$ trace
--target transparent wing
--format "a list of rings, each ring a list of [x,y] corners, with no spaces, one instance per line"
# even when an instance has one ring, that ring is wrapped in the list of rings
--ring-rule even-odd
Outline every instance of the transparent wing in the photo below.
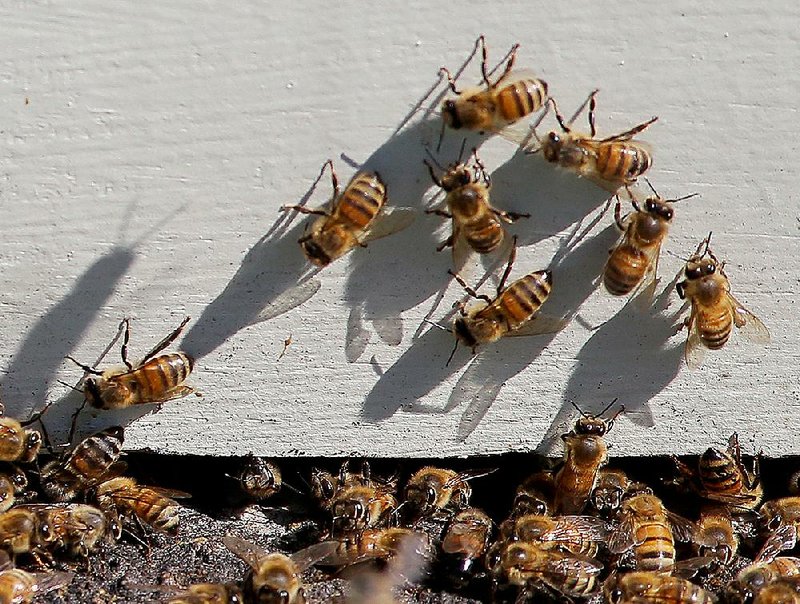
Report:
[[[175,489],[151,486],[145,487],[146,488],[159,494],[165,497],[175,499],[188,499],[193,496],[189,493]]]
[[[695,523],[677,514],[667,511],[667,517],[670,523],[674,539],[681,542],[690,542],[697,531]]]
[[[608,540],[608,550],[615,554],[620,554],[629,550],[635,545],[637,545],[634,535],[634,528],[630,520],[626,519],[619,525],[619,529],[611,534]]]
[[[553,557],[548,560],[547,565],[549,574],[561,577],[566,580],[572,577],[579,576],[595,576],[601,573],[604,567],[602,563],[595,559],[590,557],[572,553],[571,552],[562,557]]]
[[[688,329],[689,333],[685,347],[685,351],[684,355],[687,366],[691,369],[698,369],[702,364],[705,354],[706,348],[701,339],[697,326],[694,307],[693,306]]]
[[[573,516],[563,516],[558,519],[556,526],[547,533],[549,538],[558,541],[574,541],[576,531],[580,532],[581,537],[588,540],[605,542],[616,526],[600,518],[588,516]]]
[[[457,273],[462,274],[466,265],[473,253],[472,249],[463,235],[462,230],[454,219],[452,222],[452,250],[453,270]]]
[[[300,573],[314,564],[330,557],[336,550],[338,546],[338,542],[334,541],[326,541],[314,544],[303,549],[291,555],[290,557],[297,567]]]
[[[655,297],[655,291],[658,283],[657,274],[661,248],[661,241],[660,243],[649,250],[645,254],[648,264],[645,274],[640,282],[633,290],[631,294],[631,298],[636,300],[637,308],[644,310],[650,307]]]
[[[230,534],[223,537],[223,543],[228,549],[252,568],[256,570],[259,566],[261,560],[267,553],[264,549],[257,545]]]
[[[729,293],[728,300],[733,310],[735,325],[739,328],[742,335],[752,342],[765,345],[769,343],[770,339],[770,333],[767,327],[751,312],[740,303]]]
[[[755,559],[755,563],[767,563],[773,560],[783,551],[790,550],[795,547],[797,540],[797,527],[793,524],[783,524],[770,534]]]
[[[541,314],[537,314],[530,320],[517,329],[507,333],[505,337],[531,336],[557,333],[565,328],[569,324],[570,319],[561,317],[557,317]]]
[[[315,278],[311,278],[304,282],[292,287],[279,295],[258,313],[251,323],[252,324],[270,320],[304,303],[316,294],[319,290],[321,286],[321,282]]]
[[[71,572],[49,572],[45,574],[35,574],[36,589],[39,594],[44,593],[58,589],[67,585],[71,582],[75,574]]]
[[[367,243],[382,238],[400,231],[408,227],[415,220],[416,212],[411,208],[384,208],[382,212],[377,216],[370,226],[361,233],[358,239],[362,243]]]

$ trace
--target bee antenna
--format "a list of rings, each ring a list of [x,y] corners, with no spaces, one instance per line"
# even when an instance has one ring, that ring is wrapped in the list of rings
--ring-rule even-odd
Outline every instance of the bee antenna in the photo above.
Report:
[[[467,140],[465,136],[462,140],[462,142],[459,153],[458,158],[459,165],[462,161],[463,156],[466,146]]]
[[[282,481],[282,486],[283,486],[296,493],[301,495],[305,494],[299,489],[290,484],[285,481]]]
[[[570,404],[579,412],[582,417],[589,419],[591,416],[581,409],[574,401],[570,400]]]
[[[451,352],[445,365],[446,366],[448,366],[450,362],[451,362],[458,347],[459,341],[460,340],[456,339],[455,342],[454,346]]]
[[[705,250],[703,255],[708,254],[709,252],[710,243],[713,232],[711,230],[705,240]]]
[[[428,319],[423,319],[423,322],[426,323],[430,324],[430,325],[439,329],[445,331],[452,333],[452,329],[443,326],[439,324]]]
[[[435,157],[430,150],[430,149],[426,144],[425,149],[425,150],[429,157],[432,161],[435,166],[441,171],[444,172],[445,170]],[[437,151],[438,153],[438,149],[437,147]]]
[[[437,145],[437,153],[440,152],[445,130],[446,125],[444,119],[441,119],[442,123],[440,131],[439,139]]]
[[[615,397],[598,415],[598,417],[603,415],[618,401],[618,397]]]
[[[669,203],[674,203],[695,197],[699,196],[699,193],[691,193],[693,194],[686,195],[678,198],[666,200]]]
[[[72,385],[60,380],[56,380],[58,383],[69,388],[74,391],[82,393],[83,391],[80,389]],[[50,404],[52,403],[48,403],[48,405]]]
[[[679,255],[669,250],[664,250],[666,254],[670,255],[679,259],[683,261],[683,262],[687,262],[690,260],[689,259]]]
[[[96,375],[102,375],[102,372],[95,369],[86,365],[81,363],[72,357],[67,355],[63,358],[70,360],[81,368],[86,372]]]
[[[653,193],[656,197],[659,197],[659,195],[647,177],[643,177],[648,186]]]

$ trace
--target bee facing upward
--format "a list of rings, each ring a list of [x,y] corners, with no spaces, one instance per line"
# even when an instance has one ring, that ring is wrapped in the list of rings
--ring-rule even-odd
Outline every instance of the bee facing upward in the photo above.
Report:
[[[26,429],[21,422],[13,418],[4,416],[4,405],[0,401],[0,461],[29,463],[36,459],[42,445],[42,436],[38,431]]]
[[[641,141],[633,140],[633,137],[643,131],[659,118],[655,117],[624,132],[597,140],[594,113],[596,105],[595,96],[599,90],[595,90],[588,96],[590,135],[573,132],[571,125],[582,111],[585,104],[567,124],[559,112],[555,101],[551,97],[550,102],[554,110],[561,132],[552,131],[542,140],[533,132],[539,143],[538,147],[529,151],[529,153],[541,152],[545,160],[572,171],[591,180],[603,188],[613,193],[623,186],[631,185],[652,166],[652,154],[648,145]]]
[[[324,267],[356,247],[365,247],[368,240],[387,235],[407,226],[411,216],[398,211],[392,224],[384,222],[384,230],[380,232],[373,230],[376,219],[383,210],[387,200],[387,187],[377,172],[362,172],[355,175],[342,192],[331,159],[323,165],[320,177],[326,167],[330,168],[333,193],[328,207],[313,209],[300,205],[281,206],[283,211],[294,210],[301,213],[320,216],[310,226],[305,234],[298,240],[308,260],[319,267]]]
[[[117,409],[139,404],[159,403],[189,395],[196,391],[184,383],[193,369],[194,359],[188,354],[181,352],[156,356],[178,337],[190,319],[188,316],[175,330],[160,342],[139,363],[133,364],[127,358],[130,330],[130,321],[126,317],[120,325],[125,327],[123,344],[121,350],[123,365],[111,367],[102,372],[80,363],[71,357],[65,357],[74,362],[87,373],[98,377],[87,377],[84,381],[84,394],[87,400],[93,407],[101,409]]]
[[[453,247],[454,266],[459,267],[466,252],[465,246],[480,254],[487,254],[499,248],[507,234],[502,222],[511,222],[530,215],[498,210],[491,205],[489,198],[491,184],[490,177],[481,161],[477,158],[477,149],[472,149],[473,167],[461,162],[461,153],[458,162],[445,170],[431,157],[442,172],[441,177],[435,174],[433,165],[426,160],[432,180],[438,186],[446,192],[445,203],[448,211],[438,209],[426,210],[426,213],[432,213],[452,219],[452,233],[437,251],[449,246]]]
[[[460,91],[456,88],[455,79],[447,68],[442,67],[439,73],[447,76],[450,89],[458,98],[445,100],[441,108],[443,124],[455,129],[463,128],[481,132],[497,132],[538,110],[544,106],[548,98],[548,84],[528,71],[512,70],[514,65],[519,44],[515,44],[511,49],[504,71],[498,79],[492,83],[487,65],[488,59],[484,35],[480,35],[477,40],[482,52],[481,70],[484,87],[474,87]]]
[[[659,255],[673,217],[672,203],[693,197],[695,194],[668,200],[661,198],[647,180],[654,196],[646,198],[641,207],[631,194],[631,201],[634,211],[621,218],[621,203],[618,197],[615,209],[615,222],[624,235],[611,251],[603,273],[603,282],[608,292],[616,296],[625,296],[643,287],[655,285]]]
[[[497,287],[497,296],[493,299],[484,294],[477,294],[457,273],[449,272],[471,297],[481,300],[481,304],[467,310],[463,304],[459,304],[459,313],[454,320],[451,329],[456,338],[456,346],[453,350],[452,357],[459,341],[474,351],[479,345],[494,342],[507,335],[532,335],[527,325],[547,299],[552,288],[553,278],[550,270],[532,272],[504,287],[512,267],[516,253],[516,238],[514,238],[511,254],[507,266]]]
[[[727,342],[735,325],[743,335],[755,342],[765,344],[769,342],[770,336],[768,329],[758,318],[735,299],[730,292],[730,284],[723,265],[709,249],[711,232],[708,237],[701,242],[693,256],[687,261],[684,271],[685,279],[675,285],[681,299],[689,300],[691,307],[690,316],[684,320],[683,324],[689,332],[685,348],[685,360],[690,367],[695,368],[701,364],[705,349],[717,350],[723,347]]]

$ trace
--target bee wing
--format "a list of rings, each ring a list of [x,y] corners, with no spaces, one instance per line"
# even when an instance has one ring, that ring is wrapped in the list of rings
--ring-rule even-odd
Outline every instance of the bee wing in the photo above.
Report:
[[[660,242],[655,246],[646,252],[646,257],[648,262],[648,266],[644,276],[638,285],[632,291],[631,298],[636,298],[637,305],[641,310],[645,310],[650,307],[655,296],[655,291],[659,280],[657,279],[658,265],[662,243]]]
[[[697,322],[695,319],[695,312],[693,307],[688,329],[689,333],[685,347],[684,355],[687,366],[691,369],[699,369],[705,356],[706,347],[703,343],[698,330]]]
[[[385,208],[359,236],[358,238],[361,243],[367,243],[387,236],[400,231],[408,227],[415,219],[415,211],[411,208],[406,207],[402,208],[392,207],[394,208]]]
[[[329,558],[336,550],[338,546],[338,542],[334,541],[324,541],[324,542],[313,544],[289,556],[298,568],[299,571],[302,572],[314,564]]]
[[[167,488],[150,486],[144,487],[161,495],[168,498],[175,499],[188,499],[192,497],[191,494],[181,490]]]
[[[453,270],[457,273],[462,274],[463,270],[467,263],[473,252],[471,247],[464,236],[462,230],[454,219],[452,222],[452,250]]]
[[[789,550],[795,547],[797,539],[797,527],[793,524],[782,524],[769,535],[755,559],[755,563],[768,563],[775,559],[775,557],[783,551]]]
[[[763,322],[734,298],[729,292],[728,294],[728,300],[734,312],[734,320],[736,327],[738,327],[743,336],[755,343],[766,345],[770,340],[770,332]]]
[[[223,544],[234,554],[255,570],[258,568],[261,560],[267,553],[263,548],[253,543],[229,534],[223,537]]]
[[[508,332],[505,337],[521,337],[539,335],[552,334],[557,333],[565,328],[569,323],[571,319],[560,317],[555,317],[543,314],[536,314],[533,318],[515,330]]]
[[[669,521],[674,539],[683,542],[690,542],[697,531],[695,523],[681,516],[668,511],[666,514]]]
[[[608,549],[611,553],[620,554],[630,550],[633,546],[637,544],[635,537],[634,528],[632,523],[629,519],[625,519],[620,524],[617,530],[611,533],[608,540]]]
[[[321,286],[321,282],[315,278],[311,278],[283,292],[279,295],[262,309],[250,323],[254,324],[272,319],[302,304],[315,295]]]
[[[602,563],[595,559],[590,557],[566,551],[559,548],[559,551],[567,555],[556,557],[549,557],[546,565],[548,570],[549,575],[558,577],[563,580],[562,584],[567,583],[568,579],[577,575],[582,576],[586,575],[591,576],[595,576],[600,574],[604,567]]]
[[[72,581],[75,573],[71,572],[49,572],[45,574],[34,574],[36,581],[36,593],[39,594],[46,593],[58,589],[67,585]]]
[[[557,541],[562,540],[573,541],[576,529],[580,534],[586,540],[605,542],[614,529],[615,525],[600,518],[588,516],[582,516],[572,515],[559,517],[555,527],[547,533],[550,538]]]
[[[718,558],[707,556],[698,556],[682,560],[676,562],[673,571],[673,575],[687,580],[691,580],[697,575],[699,571],[718,561]]]

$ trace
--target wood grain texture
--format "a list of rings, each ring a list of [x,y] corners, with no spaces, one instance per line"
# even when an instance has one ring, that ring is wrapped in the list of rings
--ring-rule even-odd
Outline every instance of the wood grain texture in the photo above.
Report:
[[[767,11],[743,0],[628,4],[518,2],[488,12],[485,4],[406,3],[391,10],[365,9],[364,3],[140,2],[0,2],[0,226],[0,387],[9,412],[25,416],[51,399],[59,401],[46,418],[52,439],[63,443],[69,415],[81,398],[57,381],[76,382],[81,372],[63,359],[67,354],[91,363],[113,336],[122,316],[133,317],[132,350],[140,355],[188,315],[193,317],[180,347],[199,358],[191,383],[205,394],[134,413],[88,413],[81,418],[84,431],[142,416],[128,429],[127,447],[176,453],[290,455],[454,456],[520,450],[549,451],[577,414],[569,402],[595,412],[616,396],[627,407],[611,434],[615,455],[698,452],[738,431],[746,449],[773,455],[797,453],[798,389],[798,237],[797,108],[800,6],[782,1]],[[569,238],[599,216],[604,197],[594,186],[521,154],[508,142],[492,139],[481,147],[482,158],[493,174],[495,205],[534,215],[511,228],[521,239],[515,274],[552,266],[557,282],[546,312],[576,318],[561,333],[501,341],[472,358],[462,349],[447,366],[452,336],[422,324],[423,317],[441,321],[462,293],[448,281],[449,255],[434,252],[447,226],[422,213],[410,228],[357,251],[316,275],[322,287],[306,304],[264,322],[253,322],[309,273],[296,242],[304,222],[281,223],[267,239],[281,205],[304,199],[324,160],[334,157],[341,180],[355,171],[347,160],[382,172],[393,205],[423,208],[430,182],[422,162],[425,144],[435,143],[439,124],[420,121],[421,111],[396,135],[395,129],[436,82],[439,66],[462,66],[478,34],[485,33],[494,61],[518,40],[520,66],[537,70],[567,113],[598,86],[598,129],[612,134],[657,114],[660,119],[644,136],[656,149],[651,180],[666,197],[699,192],[701,197],[681,204],[660,266],[664,286],[704,235],[713,230],[715,252],[726,261],[735,294],[772,329],[768,351],[747,347],[737,338],[693,373],[682,366],[683,333],[674,335],[680,303],[671,290],[659,297],[662,313],[645,314],[595,289],[595,280],[615,239],[611,211],[578,243]],[[331,190],[326,176],[311,196],[310,205],[324,203]],[[462,139],[450,133],[442,157],[453,159]],[[463,77],[477,81],[479,64],[473,61]],[[280,361],[284,340],[293,340]]]

